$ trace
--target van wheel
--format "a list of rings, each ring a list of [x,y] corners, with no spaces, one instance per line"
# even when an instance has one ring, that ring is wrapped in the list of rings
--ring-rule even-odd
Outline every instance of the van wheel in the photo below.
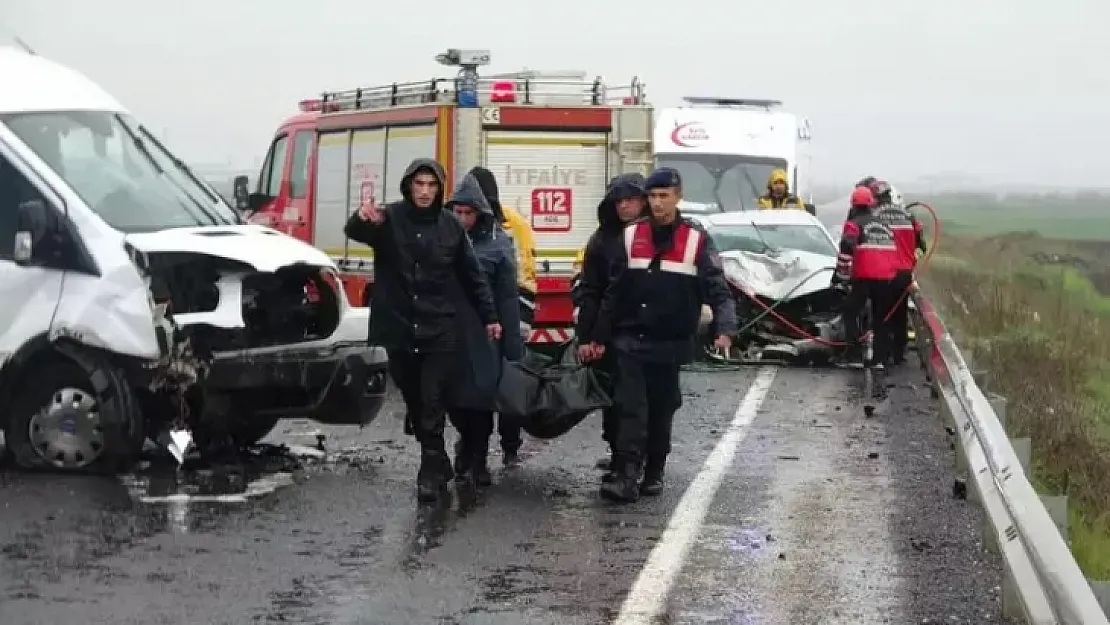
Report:
[[[8,454],[18,467],[31,470],[96,471],[113,471],[122,466],[128,466],[141,450],[143,440],[140,414],[128,387],[121,374],[110,366],[95,369],[92,375],[74,361],[66,359],[52,359],[49,363],[28,371],[23,382],[23,389],[15,395],[5,434]],[[104,388],[97,392],[92,379],[102,380]]]

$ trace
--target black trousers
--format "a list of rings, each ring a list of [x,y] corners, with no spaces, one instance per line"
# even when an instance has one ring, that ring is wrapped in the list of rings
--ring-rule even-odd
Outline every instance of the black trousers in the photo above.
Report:
[[[909,296],[907,291],[913,280],[913,274],[909,272],[902,272],[895,278],[893,298],[895,303],[889,326],[891,333],[891,350],[890,355],[899,358],[904,358],[908,341],[909,320],[908,316],[909,306]]]
[[[892,308],[901,292],[898,279],[885,280],[852,279],[851,289],[845,303],[844,313],[847,343],[851,346],[859,345],[861,338],[861,329],[860,318],[866,306],[870,305],[873,355],[872,359],[874,363],[881,363],[886,361],[892,350],[893,321]]]
[[[614,405],[602,410],[602,438],[609,446],[611,451],[615,449],[616,441],[616,434],[619,424],[619,412]],[[612,395],[617,374],[617,358],[614,350],[610,348],[599,361],[592,365],[594,369],[605,376],[608,381],[606,390]]]
[[[488,450],[489,441],[494,428],[494,412],[465,409],[452,409],[448,414],[450,421],[459,433],[462,440],[473,452],[485,455]],[[523,444],[522,429],[519,423],[512,419],[497,415],[497,426],[502,450],[506,453],[516,453]]]
[[[399,351],[389,351],[389,370],[395,384],[400,391],[406,407],[406,418],[423,450],[430,451],[445,451],[443,436],[446,418],[446,404],[450,394],[457,356],[453,351],[422,353]]]
[[[638,463],[646,460],[649,467],[662,468],[671,449],[671,438],[674,414],[682,405],[679,364],[650,362],[622,353],[617,353],[618,374],[616,378],[613,401],[616,412],[615,451],[619,461],[627,463]]]

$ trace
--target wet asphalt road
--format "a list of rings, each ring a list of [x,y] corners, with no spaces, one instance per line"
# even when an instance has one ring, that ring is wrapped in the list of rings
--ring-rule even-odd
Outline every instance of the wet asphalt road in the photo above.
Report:
[[[307,461],[283,486],[243,502],[139,501],[140,495],[166,491],[105,478],[0,474],[0,621],[3,625],[300,623],[304,624],[567,625],[615,623],[627,598],[626,615],[654,604],[666,609],[666,623],[739,625],[999,623],[999,562],[982,549],[978,508],[952,497],[953,452],[916,369],[910,367],[893,378],[892,399],[874,418],[864,418],[851,383],[859,372],[782,370],[757,374],[770,385],[749,426],[736,413],[758,370],[685,374],[685,406],[677,420],[666,494],[622,508],[598,501],[596,460],[605,451],[594,419],[554,442],[527,441],[525,466],[495,472],[496,484],[476,497],[456,496],[449,507],[418,508],[414,499],[415,449],[401,433],[399,406],[391,405],[377,422],[364,430],[327,429],[328,459]],[[723,438],[736,443],[735,454],[707,490],[703,465]],[[314,424],[292,422],[278,426],[275,441],[314,446]],[[251,485],[260,492],[286,477],[282,474]]]

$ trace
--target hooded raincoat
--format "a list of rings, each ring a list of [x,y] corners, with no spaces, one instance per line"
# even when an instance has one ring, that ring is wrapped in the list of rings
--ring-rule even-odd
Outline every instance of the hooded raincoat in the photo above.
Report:
[[[491,343],[475,308],[466,305],[466,294],[455,289],[454,296],[460,303],[456,320],[461,349],[455,396],[450,406],[472,410],[493,410],[495,393],[500,379],[502,362],[520,360],[524,352],[523,338],[517,333],[508,330],[519,326],[517,270],[513,241],[503,230],[490,204],[482,192],[477,180],[469,175],[464,178],[447,203],[448,209],[457,204],[471,206],[479,211],[478,221],[468,234],[485,279],[491,286],[494,305],[503,328],[502,339]]]
[[[805,203],[798,197],[790,193],[789,186],[788,176],[786,171],[782,169],[775,169],[768,178],[767,185],[767,194],[763,195],[758,198],[758,207],[761,209],[795,209],[806,210]],[[786,191],[784,197],[774,197],[772,187],[777,181],[787,185]]]
[[[573,298],[577,313],[576,337],[580,344],[591,342],[595,322],[598,315],[605,290],[609,283],[610,269],[623,251],[623,235],[626,224],[621,221],[617,213],[616,204],[619,199],[645,195],[643,176],[635,173],[618,175],[610,183],[605,196],[597,208],[598,227],[581,252],[581,269],[573,290]],[[642,218],[648,216],[650,212],[645,202]]]
[[[357,212],[346,222],[345,233],[349,238],[373,247],[374,253],[374,282],[371,290],[369,342],[392,351],[419,353],[453,351],[458,345],[456,318],[461,309],[468,309],[476,315],[481,325],[496,323],[499,319],[490,287],[485,279],[478,259],[466,233],[457,219],[443,209],[443,192],[444,170],[435,160],[423,158],[412,161],[401,179],[402,200],[385,206],[385,220],[378,225],[362,219]],[[411,200],[411,181],[421,170],[435,175],[440,182],[440,192],[431,207],[420,209]],[[465,294],[464,303],[449,294],[460,289]]]
[[[494,174],[484,167],[476,166],[468,172],[477,182],[504,231],[512,238],[514,245],[520,300],[520,316],[523,324],[522,328],[532,325],[537,290],[535,236],[534,232],[527,219],[514,209],[501,204],[499,197],[499,189]]]

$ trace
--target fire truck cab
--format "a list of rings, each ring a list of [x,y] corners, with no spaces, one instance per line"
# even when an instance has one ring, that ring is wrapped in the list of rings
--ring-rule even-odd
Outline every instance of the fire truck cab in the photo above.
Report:
[[[643,84],[634,79],[624,86],[610,86],[581,72],[520,72],[480,77],[464,71],[459,76],[335,91],[299,103],[300,112],[281,124],[266,155],[254,192],[241,201],[252,222],[267,225],[310,243],[327,253],[338,265],[350,301],[367,306],[373,281],[373,250],[346,238],[342,230],[348,217],[366,203],[382,204],[401,200],[400,178],[411,159],[433,157],[447,170],[447,195],[472,166],[483,165],[497,176],[501,205],[515,209],[529,221],[534,231],[537,286],[535,317],[529,343],[563,342],[573,337],[573,306],[569,295],[574,256],[597,226],[596,208],[612,175],[634,171],[645,173],[651,164],[652,111],[645,101]]]

